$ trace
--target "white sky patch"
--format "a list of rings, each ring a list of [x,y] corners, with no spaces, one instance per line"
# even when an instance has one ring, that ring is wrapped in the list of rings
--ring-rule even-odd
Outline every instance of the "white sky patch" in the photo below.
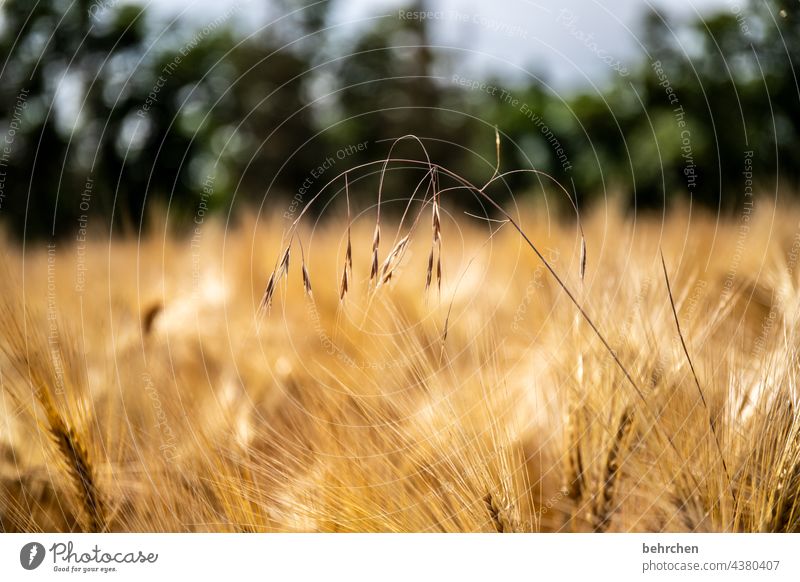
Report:
[[[648,4],[680,17],[692,16],[696,10],[705,13],[726,8],[725,0],[667,1],[643,2],[639,0],[493,0],[489,2],[474,0],[437,0],[431,3],[445,14],[445,19],[434,21],[433,38],[441,44],[451,45],[474,51],[463,56],[464,73],[486,77],[493,76],[503,79],[519,79],[530,73],[539,75],[556,89],[576,88],[593,83],[602,84],[615,76],[614,72],[598,58],[598,51],[630,66],[640,62],[645,56],[640,45],[640,25]],[[562,10],[569,10],[576,18],[571,30],[558,20]]]
[[[639,38],[641,18],[648,6],[654,6],[676,16],[685,17],[732,9],[731,0],[537,0],[427,0],[426,10],[443,13],[444,17],[431,20],[432,43],[455,47],[444,51],[463,74],[512,80],[524,79],[529,72],[540,76],[558,90],[585,87],[593,83],[602,85],[614,77],[615,72],[598,57],[598,51],[632,67],[644,58]],[[250,0],[140,0],[139,4],[149,4],[154,19],[160,23],[182,13],[180,20],[202,24],[245,2],[246,7],[237,14],[236,23],[252,31],[265,24],[268,16],[267,3]],[[382,15],[396,19],[399,10],[408,8],[410,3],[403,0],[333,0],[331,23],[338,26],[332,38],[351,39],[369,26],[372,18]],[[569,8],[577,17],[572,32],[557,22],[559,11]],[[583,40],[590,34],[591,42]]]

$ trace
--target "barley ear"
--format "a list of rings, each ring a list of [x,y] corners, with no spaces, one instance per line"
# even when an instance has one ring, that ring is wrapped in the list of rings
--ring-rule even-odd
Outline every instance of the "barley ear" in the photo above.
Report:
[[[580,445],[581,432],[582,428],[579,421],[580,409],[572,403],[567,416],[566,427],[567,451],[564,482],[562,490],[565,496],[574,502],[577,502],[582,499],[585,488],[583,461]]]
[[[595,500],[592,515],[592,523],[593,531],[597,533],[606,531],[610,524],[614,511],[615,486],[618,480],[620,469],[620,458],[626,437],[630,431],[633,419],[632,414],[629,410],[625,410],[619,422],[618,427],[606,456],[606,462],[599,492]]]
[[[72,427],[68,425],[60,411],[56,407],[48,388],[40,387],[37,391],[37,397],[44,410],[48,426],[48,431],[57,448],[64,467],[72,482],[78,498],[81,504],[84,520],[83,529],[87,532],[101,532],[106,530],[106,520],[104,506],[95,476],[95,470],[88,451],[80,436]]]
[[[84,529],[89,532],[103,532],[106,528],[106,524],[104,508],[94,474],[93,464],[87,450],[78,436],[73,429],[67,427],[63,424],[51,428],[51,434],[63,458],[81,502],[86,522]]]
[[[492,493],[488,493],[483,499],[484,504],[489,515],[495,532],[500,533],[512,533],[518,530],[518,526],[508,517],[507,513],[511,506],[503,507]]]

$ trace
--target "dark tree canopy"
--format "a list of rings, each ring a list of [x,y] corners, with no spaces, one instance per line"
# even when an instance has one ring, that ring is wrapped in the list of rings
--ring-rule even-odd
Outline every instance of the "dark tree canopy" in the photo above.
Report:
[[[56,0],[9,0],[0,7],[0,141],[0,218],[18,235],[51,237],[73,232],[86,212],[118,230],[137,231],[153,207],[169,207],[170,220],[189,223],[209,186],[214,194],[201,202],[219,210],[240,203],[259,205],[273,197],[291,198],[319,165],[344,147],[367,143],[337,162],[337,170],[385,156],[389,140],[408,133],[422,137],[435,161],[479,182],[493,171],[495,124],[504,136],[503,167],[547,170],[575,192],[582,204],[612,192],[637,208],[659,208],[682,196],[715,209],[739,207],[745,194],[745,171],[751,171],[757,188],[780,186],[798,192],[800,157],[800,5],[770,0],[750,2],[739,14],[730,11],[679,24],[654,11],[643,19],[640,36],[647,43],[641,59],[600,93],[556,94],[531,76],[510,83],[484,78],[485,83],[513,92],[515,105],[489,92],[465,88],[448,78],[459,55],[434,46],[427,21],[378,20],[354,38],[339,38],[325,31],[330,3],[319,3],[256,30],[239,25],[248,16],[231,12],[199,26],[184,22],[156,27],[140,7],[120,2]],[[517,175],[505,185],[517,191],[539,191],[536,184]],[[400,176],[387,182],[397,195],[414,185]],[[276,14],[288,14],[300,6],[287,0],[272,6]],[[411,157],[422,154],[405,143]]]

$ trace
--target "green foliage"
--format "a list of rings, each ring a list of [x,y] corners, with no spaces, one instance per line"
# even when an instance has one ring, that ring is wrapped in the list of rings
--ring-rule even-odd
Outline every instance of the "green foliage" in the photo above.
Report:
[[[0,85],[0,117],[10,123],[20,100],[24,109],[4,169],[7,173],[0,212],[21,235],[58,235],[77,230],[78,220],[88,212],[111,225],[133,231],[140,227],[146,204],[169,205],[171,221],[188,222],[198,210],[203,184],[213,184],[213,197],[204,203],[223,208],[239,189],[252,197],[263,196],[267,189],[292,189],[303,166],[317,160],[297,159],[271,183],[272,171],[281,167],[291,152],[315,133],[308,114],[303,114],[303,83],[287,81],[304,73],[307,63],[290,51],[278,51],[282,39],[268,31],[255,40],[242,41],[232,28],[233,13],[199,29],[172,27],[155,40],[139,7],[118,3],[10,0],[2,6],[3,26],[0,49],[5,64]]]
[[[202,204],[223,210],[240,201],[260,205],[277,197],[291,197],[309,181],[311,194],[341,170],[385,156],[389,140],[411,133],[422,137],[432,159],[481,184],[495,166],[494,125],[503,133],[503,168],[537,168],[553,174],[585,204],[596,197],[623,196],[633,208],[659,207],[682,195],[713,208],[740,206],[743,200],[745,158],[752,152],[752,168],[757,187],[786,186],[797,192],[800,178],[800,100],[797,65],[800,60],[800,4],[753,0],[740,14],[730,11],[688,23],[671,22],[653,11],[641,23],[646,59],[598,93],[561,96],[530,76],[510,86],[497,79],[482,80],[497,91],[470,89],[453,82],[456,53],[433,48],[428,21],[382,19],[350,39],[324,33],[329,2],[299,12],[291,0],[276,3],[279,14],[294,14],[245,38],[233,12],[200,27],[183,22],[159,31],[138,6],[112,1],[9,0],[0,6],[0,129],[0,215],[20,234],[44,236],[72,233],[87,212],[117,229],[138,230],[150,205],[168,206],[173,223],[190,223]],[[542,190],[531,178],[515,174],[492,191],[500,200],[514,192]],[[389,195],[406,196],[419,178],[388,174],[386,185]],[[397,148],[396,155],[419,158],[419,146],[409,141]],[[330,157],[338,167],[311,181],[308,177]],[[359,143],[368,145],[339,159],[336,152]],[[353,191],[369,193],[374,174]]]

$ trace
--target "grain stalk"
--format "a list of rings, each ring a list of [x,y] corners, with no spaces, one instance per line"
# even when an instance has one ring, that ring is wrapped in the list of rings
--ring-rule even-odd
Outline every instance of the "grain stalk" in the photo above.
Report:
[[[717,451],[730,492],[735,507],[737,500],[729,470],[722,449],[719,437],[717,432],[715,419],[713,418],[700,383],[682,331],[673,295],[663,252],[660,252],[661,262],[671,309],[683,352],[690,368],[694,383],[707,416],[710,430],[713,436]]]

